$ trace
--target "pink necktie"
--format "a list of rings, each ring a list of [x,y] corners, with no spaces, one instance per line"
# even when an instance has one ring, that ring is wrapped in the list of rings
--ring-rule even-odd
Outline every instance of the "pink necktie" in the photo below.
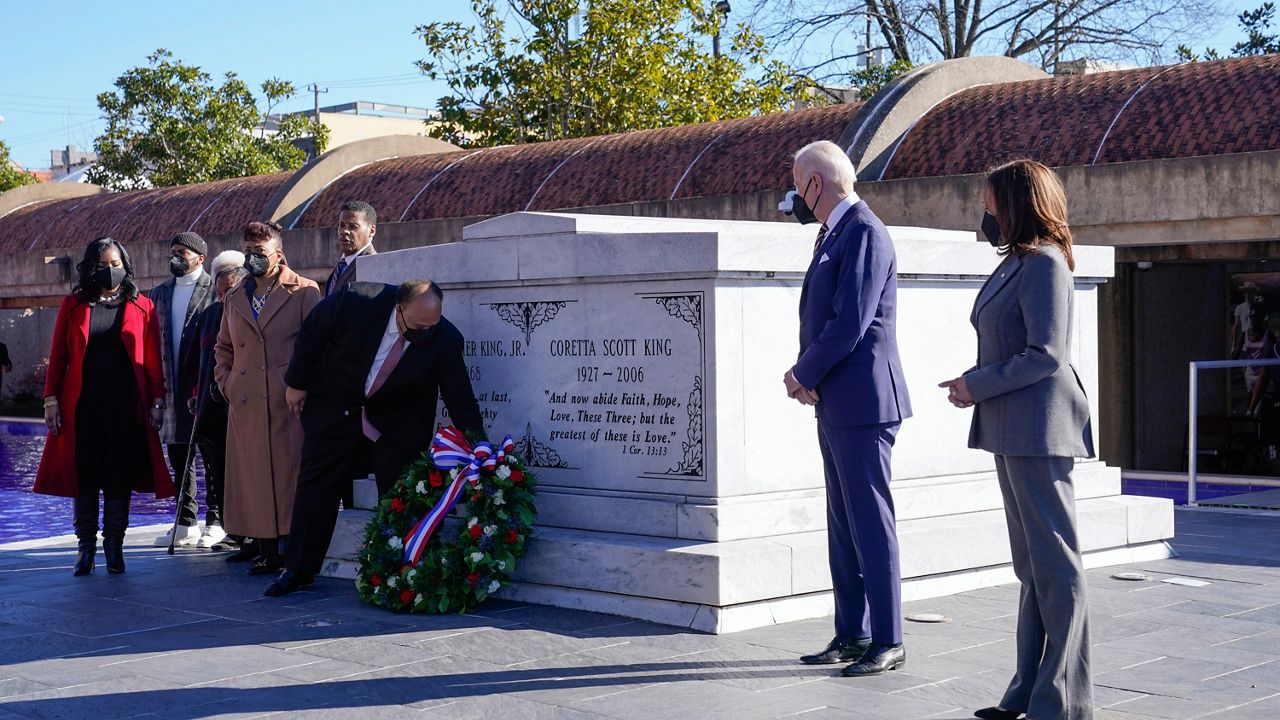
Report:
[[[398,335],[375,377],[367,397],[370,397],[380,389],[401,358],[406,343],[402,335]],[[370,440],[376,442],[381,434],[369,421],[366,413],[362,407],[362,424],[364,435]]]

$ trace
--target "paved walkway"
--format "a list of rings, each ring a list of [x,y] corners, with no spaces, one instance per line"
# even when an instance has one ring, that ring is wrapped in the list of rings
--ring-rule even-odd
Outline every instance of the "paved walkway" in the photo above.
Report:
[[[952,618],[950,624],[907,624],[909,664],[902,672],[856,681],[832,677],[836,668],[814,669],[797,664],[796,655],[823,646],[831,634],[829,620],[805,621],[720,637],[697,634],[611,616],[499,602],[471,616],[407,617],[360,606],[349,582],[322,580],[309,591],[278,600],[260,597],[266,581],[231,571],[219,556],[185,551],[172,558],[147,546],[152,535],[131,536],[127,575],[72,578],[73,545],[0,550],[0,718],[449,718],[535,719],[644,718],[960,719],[996,700],[1011,674],[1016,586],[1004,586],[908,604],[906,613],[937,612]],[[1280,718],[1280,513],[1178,510],[1177,559],[1089,572],[1098,720],[1165,718]],[[1145,571],[1153,580],[1129,583],[1109,577],[1118,570]]]

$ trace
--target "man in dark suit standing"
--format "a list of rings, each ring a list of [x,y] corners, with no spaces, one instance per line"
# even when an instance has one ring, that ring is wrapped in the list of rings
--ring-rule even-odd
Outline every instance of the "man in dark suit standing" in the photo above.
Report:
[[[889,487],[891,451],[900,423],[912,414],[896,344],[896,253],[885,227],[854,191],[855,169],[845,153],[834,143],[823,141],[809,144],[796,153],[793,166],[798,219],[822,221],[800,299],[800,352],[798,361],[783,377],[788,395],[817,409],[819,447],[823,457],[827,491],[829,558],[834,593],[836,635],[826,648],[801,660],[809,664],[852,663],[841,671],[846,677],[876,675],[904,666],[907,657],[902,643],[900,569],[894,507]]]
[[[483,422],[463,358],[464,337],[442,314],[443,291],[428,280],[410,280],[397,287],[378,283],[355,283],[322,301],[304,321],[286,377],[286,401],[303,422],[304,438],[285,569],[264,592],[269,596],[285,595],[311,582],[319,571],[332,538],[341,488],[372,469],[381,494],[391,489],[410,463],[429,447],[436,428],[437,400],[442,397],[452,422],[463,431],[483,431]]]
[[[342,206],[338,224],[338,245],[342,255],[323,285],[326,297],[338,293],[350,283],[357,281],[356,265],[359,258],[377,254],[372,242],[376,233],[377,214],[374,208],[367,203],[360,201],[348,201]]]
[[[180,362],[191,345],[199,342],[199,315],[214,301],[213,280],[203,268],[208,247],[202,237],[195,232],[182,232],[171,238],[169,272],[173,276],[147,293],[155,306],[161,329],[161,348],[167,397],[165,421],[161,431],[179,495],[176,545],[196,545],[207,548],[220,541],[225,535],[220,526],[220,496],[206,492],[208,515],[204,535],[198,529],[195,474],[186,470],[194,463],[197,446],[190,445],[193,417],[186,410],[186,399],[191,397],[196,380],[191,368]],[[163,547],[171,543],[167,533],[155,539],[154,546]]]

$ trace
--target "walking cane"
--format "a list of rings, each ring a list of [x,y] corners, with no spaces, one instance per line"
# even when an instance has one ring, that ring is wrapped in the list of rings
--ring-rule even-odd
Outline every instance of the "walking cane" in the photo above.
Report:
[[[194,472],[193,462],[194,440],[196,429],[195,417],[193,418],[191,431],[184,466],[184,470],[175,513],[174,523],[170,535],[170,542],[167,551],[169,555],[175,555],[176,534],[180,517],[186,498],[186,485],[188,477]],[[194,477],[192,483],[194,487]]]

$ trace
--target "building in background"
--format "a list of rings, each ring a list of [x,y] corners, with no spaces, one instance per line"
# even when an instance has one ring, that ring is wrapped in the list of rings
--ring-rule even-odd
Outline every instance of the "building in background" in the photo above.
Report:
[[[81,149],[73,143],[62,149],[55,149],[50,151],[50,167],[49,171],[52,181],[61,182],[65,181],[84,182],[84,174],[98,159],[97,154],[91,151]]]
[[[423,108],[364,101],[358,101],[318,108],[319,119],[329,129],[330,135],[327,150],[331,150],[357,141],[392,135],[407,135],[426,136],[430,130],[427,122],[435,117],[435,111]],[[274,132],[281,119],[281,115],[272,115],[262,128],[268,133]],[[298,143],[310,156],[314,156],[314,148],[308,138]],[[297,114],[315,117],[317,111],[309,111]]]

